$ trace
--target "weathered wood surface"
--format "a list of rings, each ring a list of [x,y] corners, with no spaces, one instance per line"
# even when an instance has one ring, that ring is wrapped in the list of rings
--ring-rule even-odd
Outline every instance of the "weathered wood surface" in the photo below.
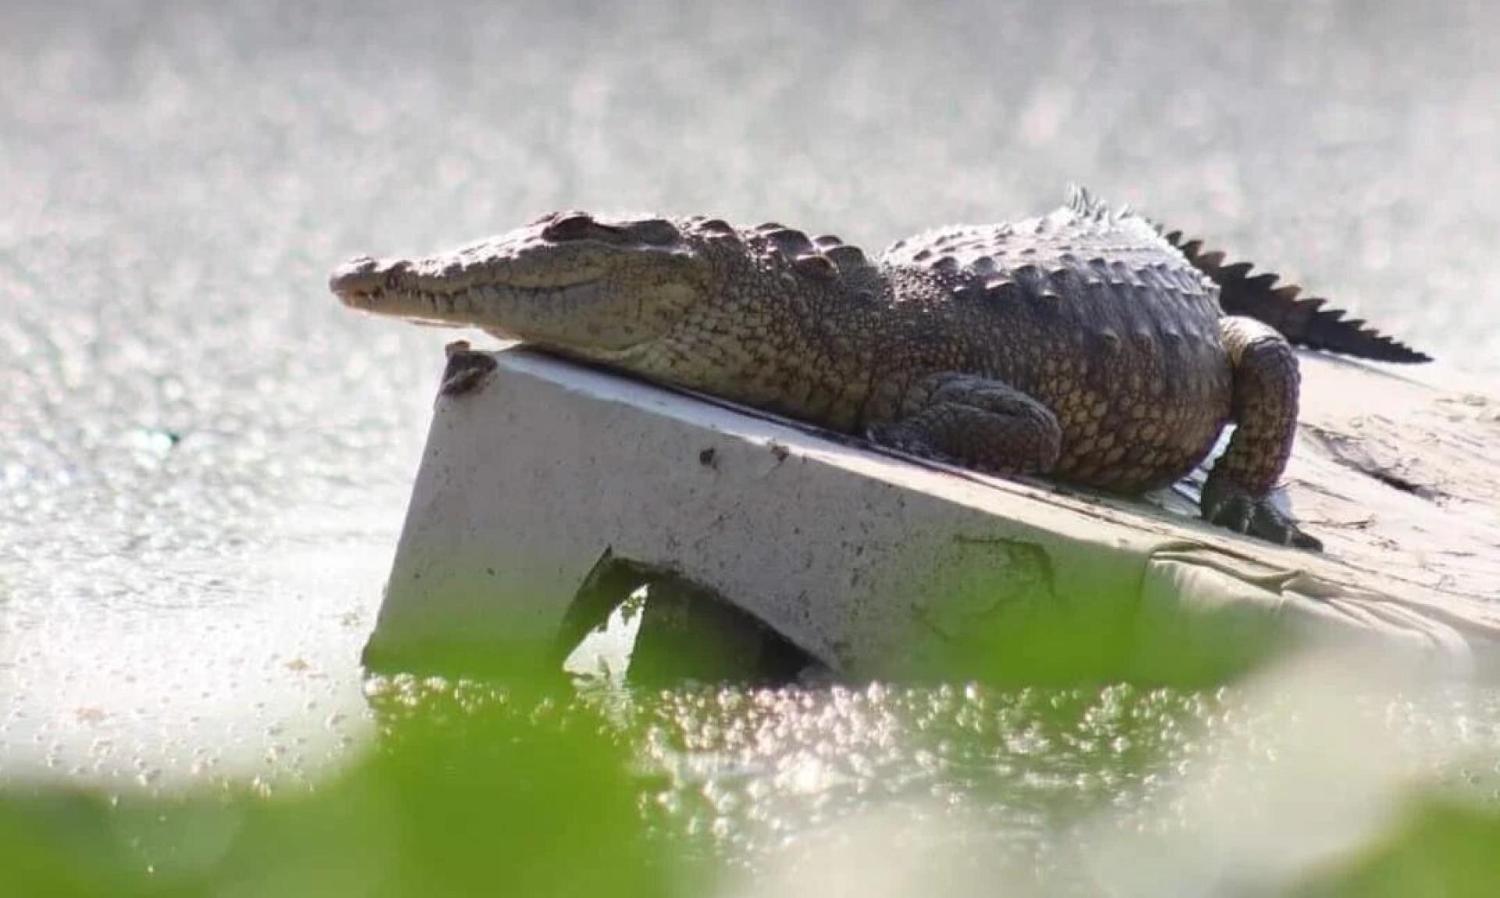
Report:
[[[1344,630],[1377,633],[1466,661],[1488,654],[1500,633],[1500,449],[1500,402],[1492,392],[1429,385],[1407,375],[1314,354],[1303,355],[1303,420],[1285,494],[1296,514],[1328,549],[1319,555],[1277,547],[1204,525],[1194,516],[1192,481],[1139,502],[1039,482],[1008,480],[871,451],[775,420],[513,348],[497,354],[497,371],[471,392],[440,398],[369,658],[394,665],[425,645],[546,643],[556,635],[583,580],[609,555],[674,572],[738,605],[835,670],[854,675],[898,675],[945,646],[1008,624],[1014,606],[1103,606],[1117,624],[1141,630],[1140,652],[1149,653],[1181,613],[1322,622]]]

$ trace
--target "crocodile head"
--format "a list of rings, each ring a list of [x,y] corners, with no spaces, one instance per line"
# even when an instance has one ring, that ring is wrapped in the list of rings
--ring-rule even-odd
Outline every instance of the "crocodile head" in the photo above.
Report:
[[[577,211],[548,215],[515,231],[447,253],[415,260],[356,258],[339,267],[330,278],[330,288],[346,305],[364,311],[438,324],[477,327],[496,335],[560,349],[589,358],[612,360],[660,337],[713,294],[721,234],[716,224],[696,219],[675,222],[660,218],[604,219]]]

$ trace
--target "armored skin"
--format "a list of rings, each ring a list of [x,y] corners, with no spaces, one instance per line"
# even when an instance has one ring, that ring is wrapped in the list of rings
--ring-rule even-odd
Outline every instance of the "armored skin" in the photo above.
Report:
[[[833,236],[812,237],[775,223],[747,230],[702,217],[605,219],[578,212],[555,213],[507,234],[445,254],[415,260],[355,258],[334,272],[329,286],[349,307],[380,314],[474,328],[663,383],[694,389],[926,456],[1000,474],[1027,473],[1133,495],[1178,480],[1205,457],[1228,422],[1238,426],[1202,490],[1202,515],[1213,523],[1279,543],[1314,549],[1320,546],[1267,500],[1290,455],[1298,405],[1298,370],[1290,341],[1388,361],[1423,361],[1426,357],[1275,284],[1275,275],[1254,275],[1126,210],[1113,211],[1081,190],[1047,216],[1006,224],[941,228],[895,243],[875,261]]]

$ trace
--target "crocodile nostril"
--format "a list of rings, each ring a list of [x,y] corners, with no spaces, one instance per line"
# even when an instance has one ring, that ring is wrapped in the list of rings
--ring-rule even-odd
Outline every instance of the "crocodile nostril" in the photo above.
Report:
[[[349,293],[369,289],[378,269],[378,261],[368,256],[359,256],[351,259],[338,267],[329,278],[329,286],[332,291],[339,294]]]

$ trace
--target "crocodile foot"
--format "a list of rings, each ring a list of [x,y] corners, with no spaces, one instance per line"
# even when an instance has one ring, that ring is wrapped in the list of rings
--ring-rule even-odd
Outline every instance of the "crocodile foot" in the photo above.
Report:
[[[917,385],[900,419],[871,426],[866,433],[873,442],[913,454],[1001,475],[1048,472],[1054,466],[1060,450],[1061,430],[1054,413],[1035,399],[997,380],[947,371],[927,378]]]
[[[452,342],[445,347],[447,362],[439,392],[443,396],[456,396],[474,390],[498,365],[489,353],[471,351],[469,342],[460,340]]]
[[[1293,520],[1276,508],[1268,496],[1255,496],[1248,490],[1224,477],[1216,477],[1211,473],[1202,489],[1201,502],[1202,517],[1212,524],[1278,544],[1314,551],[1322,551],[1322,542],[1301,530]]]

